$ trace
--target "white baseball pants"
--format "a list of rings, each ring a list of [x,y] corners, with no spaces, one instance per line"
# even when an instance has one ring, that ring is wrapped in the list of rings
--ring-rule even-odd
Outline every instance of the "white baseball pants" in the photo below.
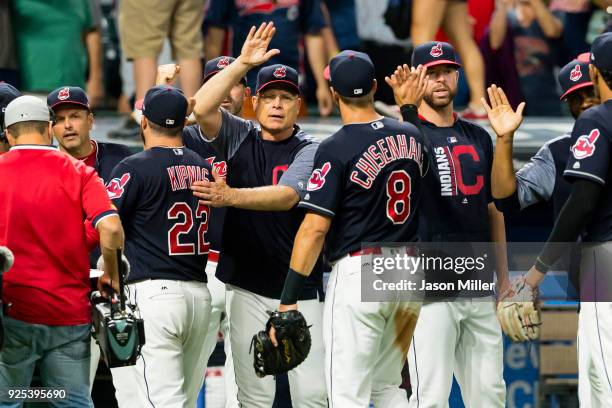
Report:
[[[462,397],[467,408],[484,408],[505,407],[506,386],[503,377],[503,340],[500,326],[495,313],[493,300],[489,298],[481,299],[460,299],[450,302],[432,302],[423,305],[410,348],[408,360],[412,390],[410,401],[410,408],[436,408],[447,407],[454,373],[461,388]]]
[[[362,261],[366,262],[371,256],[346,256],[334,264],[327,286],[324,317],[325,365],[325,376],[329,399],[329,408],[367,408],[371,400],[376,408],[395,408],[408,407],[408,400],[405,390],[399,388],[402,381],[401,374],[410,342],[419,314],[421,302],[361,302],[361,277]]]
[[[209,325],[204,343],[205,354],[207,362],[215,348],[217,341],[219,331],[223,332],[224,342],[224,349],[226,356],[224,375],[226,404],[225,408],[238,408],[237,392],[238,391],[234,376],[233,360],[232,359],[229,328],[229,323],[226,310],[226,285],[215,276],[217,266],[217,262],[210,261],[210,256],[206,267],[206,272],[208,280],[208,288],[211,295],[211,313],[209,321]],[[227,292],[227,296],[231,296],[231,292]]]
[[[116,368],[111,370],[119,408],[149,407],[166,408],[193,408],[203,383],[208,356],[203,341],[207,334],[211,305],[211,296],[205,283],[192,281],[158,280],[149,280],[128,285],[130,300],[136,302],[144,321],[146,342],[142,349],[142,354],[135,366]]]
[[[276,388],[274,376],[257,377],[253,366],[254,356],[250,350],[252,337],[258,332],[264,329],[269,316],[266,312],[278,309],[280,301],[255,294],[249,291],[228,285],[227,290],[233,292],[228,299],[227,307],[230,324],[230,337],[236,382],[238,387],[238,400],[242,408],[270,408],[273,404]],[[327,397],[325,389],[323,364],[324,360],[324,353],[322,337],[322,304],[318,299],[297,302],[298,307],[309,325],[312,339],[311,351],[305,361],[288,373],[293,408],[302,408],[327,407]]]

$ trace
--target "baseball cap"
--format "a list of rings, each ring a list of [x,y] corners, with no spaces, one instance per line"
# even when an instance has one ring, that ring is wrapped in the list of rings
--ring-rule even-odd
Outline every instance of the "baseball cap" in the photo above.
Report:
[[[89,110],[90,108],[88,98],[85,92],[82,88],[74,86],[65,86],[56,89],[47,95],[47,103],[50,108],[54,109],[60,105],[65,104],[71,104],[83,107]]]
[[[375,77],[375,71],[374,66],[370,58],[367,54],[360,52],[346,49],[331,59],[330,64],[325,68],[324,77],[329,80],[332,87],[341,95],[347,97],[356,97],[368,94],[371,91]]]
[[[300,91],[298,81],[298,74],[296,70],[285,65],[279,64],[275,64],[261,68],[257,76],[256,93],[260,93],[263,89],[273,85],[285,85],[295,90],[299,95]]]
[[[559,83],[563,92],[560,98],[562,100],[566,99],[569,94],[579,89],[591,86],[593,86],[588,70],[589,64],[588,59],[586,62],[583,60],[576,59],[571,61],[567,64],[559,71],[558,78]]]
[[[40,121],[47,122],[51,120],[51,114],[47,105],[40,99],[33,96],[28,95],[24,96],[20,96],[9,103],[6,108],[4,120],[6,127],[8,127],[16,123],[34,121]]]
[[[411,63],[412,67],[417,67],[418,65],[422,65],[427,68],[439,65],[451,65],[458,68],[462,66],[456,61],[456,56],[454,48],[449,43],[430,41],[432,42],[427,42],[416,47],[413,52]]]
[[[180,90],[171,86],[163,85],[156,86],[148,90],[144,98],[142,109],[143,115],[150,121],[160,126],[164,127],[171,128],[183,125],[186,118],[188,103],[186,98]]]
[[[591,56],[590,63],[600,70],[607,71],[612,71],[612,32],[607,32],[609,33],[604,33],[595,38],[592,44],[591,49]]]
[[[204,74],[203,83],[204,83],[217,73],[223,69],[228,66],[236,60],[235,58],[227,56],[221,56],[208,61],[205,65],[204,70]],[[242,78],[241,81],[246,87],[247,82],[246,78]]]
[[[7,83],[2,82],[0,85],[0,129],[4,129],[4,122],[5,110],[8,104],[22,94],[19,91],[11,85]]]

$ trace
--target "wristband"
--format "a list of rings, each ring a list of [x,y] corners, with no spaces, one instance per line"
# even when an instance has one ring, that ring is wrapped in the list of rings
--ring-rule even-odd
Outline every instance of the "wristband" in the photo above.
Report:
[[[543,274],[547,273],[551,266],[543,262],[540,258],[541,257],[537,257],[534,265],[535,269],[539,270],[537,271]]]
[[[416,105],[412,104],[405,104],[400,107],[400,111],[403,119],[404,121],[412,124],[418,127],[418,123],[419,119],[418,114],[418,108]]]
[[[281,296],[281,304],[286,305],[291,305],[296,304],[308,277],[299,273],[293,269],[289,268],[285,281],[283,290]]]

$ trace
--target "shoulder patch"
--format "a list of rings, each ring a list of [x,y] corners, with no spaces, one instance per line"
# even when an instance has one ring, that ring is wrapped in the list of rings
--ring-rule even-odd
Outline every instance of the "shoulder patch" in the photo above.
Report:
[[[595,143],[600,136],[600,132],[597,128],[590,131],[588,135],[583,135],[579,136],[575,144],[571,148],[572,153],[577,160],[583,159],[589,157],[593,155],[596,149]]]
[[[107,183],[106,188],[108,195],[110,199],[116,199],[121,197],[125,191],[125,187],[130,179],[131,177],[130,173],[125,173],[119,178],[115,178],[111,180]]]
[[[308,181],[307,190],[310,191],[315,191],[321,189],[325,183],[325,177],[331,168],[330,162],[326,162],[320,169],[315,169],[312,174]]]

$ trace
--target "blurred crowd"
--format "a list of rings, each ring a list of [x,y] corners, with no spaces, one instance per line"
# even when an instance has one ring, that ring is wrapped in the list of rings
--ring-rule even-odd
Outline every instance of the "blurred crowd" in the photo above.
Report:
[[[181,66],[181,89],[191,97],[201,85],[203,63],[221,55],[238,55],[243,41],[252,25],[272,20],[279,31],[271,46],[282,52],[269,63],[281,63],[298,68],[304,95],[311,108],[301,113],[328,116],[334,109],[323,71],[329,59],[343,49],[363,50],[370,55],[375,65],[379,84],[399,65],[410,61],[412,47],[433,40],[450,41],[457,50],[463,66],[457,103],[464,118],[479,119],[486,117],[480,101],[488,84],[502,85],[514,107],[524,99],[527,103],[526,114],[536,116],[557,116],[569,113],[559,99],[560,89],[555,78],[559,68],[581,53],[588,52],[591,40],[598,34],[611,28],[612,0],[243,0],[0,0],[0,81],[10,82],[25,93],[46,94],[59,86],[68,84],[85,88],[93,107],[128,114],[154,83],[157,64],[171,58]],[[393,95],[388,87],[380,86],[376,96],[378,110],[393,114]],[[138,126],[130,115],[125,125],[109,136],[126,137],[138,135]],[[246,78],[252,89],[256,71]],[[168,56],[163,56],[164,44],[170,51]]]

